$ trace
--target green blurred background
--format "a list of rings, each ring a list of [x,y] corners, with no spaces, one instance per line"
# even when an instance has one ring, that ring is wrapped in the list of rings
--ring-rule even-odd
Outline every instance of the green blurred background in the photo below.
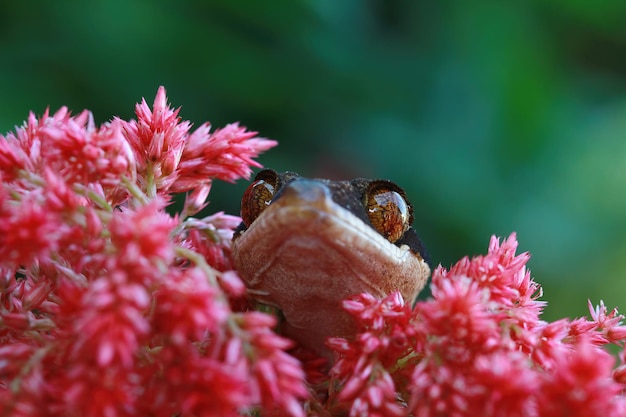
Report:
[[[530,266],[549,303],[546,319],[587,314],[586,299],[626,308],[626,194],[626,24],[626,2],[570,0],[500,1],[331,0],[217,1],[40,1],[4,1],[0,6],[0,133],[10,131],[27,117],[28,112],[67,105],[76,112],[88,107],[99,123],[116,116],[132,118],[134,104],[144,96],[151,104],[159,84],[166,87],[171,104],[183,107],[180,115],[198,125],[208,119],[217,127],[236,120],[281,144],[261,157],[263,165],[313,176],[348,178],[359,176],[390,178],[405,188],[416,209],[416,226],[436,262],[448,266],[462,256],[485,252],[491,234],[505,236],[516,230],[521,248],[534,254]],[[237,213],[245,183],[216,185],[210,209]]]

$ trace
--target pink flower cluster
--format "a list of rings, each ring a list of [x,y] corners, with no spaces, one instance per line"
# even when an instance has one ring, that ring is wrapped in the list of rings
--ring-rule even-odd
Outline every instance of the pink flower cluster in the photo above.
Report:
[[[514,234],[502,243],[493,237],[487,255],[461,260],[449,270],[438,267],[432,276],[432,298],[410,307],[396,292],[381,300],[364,293],[344,302],[361,329],[353,340],[334,338],[327,343],[337,354],[332,367],[275,333],[276,318],[248,308],[244,287],[230,261],[230,240],[240,218],[219,213],[203,218],[194,218],[205,205],[213,179],[229,181],[249,177],[257,155],[277,144],[233,124],[212,132],[207,123],[194,130],[168,105],[164,89],[159,88],[152,108],[144,101],[136,107],[137,121],[117,119],[96,127],[89,111],[72,117],[65,108],[38,118],[31,114],[24,126],[0,139],[0,416],[214,416],[245,415],[274,416],[620,416],[625,415],[626,354],[623,349],[626,331],[616,310],[590,306],[591,319],[562,320],[547,324],[539,318],[545,303],[538,300],[542,290],[526,270],[527,254],[515,255],[517,243]],[[172,216],[165,210],[176,193],[187,193],[182,212]],[[618,361],[603,349],[608,343],[621,347]]]
[[[330,393],[323,408],[352,416],[528,416],[532,417],[563,416],[626,416],[624,345],[626,331],[616,310],[609,313],[603,304],[595,308],[590,305],[592,319],[560,320],[549,324],[539,319],[545,303],[536,299],[542,294],[539,285],[532,280],[525,266],[529,254],[515,255],[517,241],[514,234],[501,244],[494,236],[487,255],[463,259],[448,271],[438,266],[432,277],[432,298],[418,303],[411,309],[396,292],[381,301],[365,294],[345,302],[345,307],[357,320],[361,330],[355,340],[333,339],[329,341],[339,358],[331,370]],[[615,369],[615,358],[601,347],[608,344],[621,346],[620,365]]]
[[[137,121],[114,120],[98,127],[87,110],[73,117],[65,108],[37,119],[32,113],[25,125],[0,140],[0,416],[163,416],[238,415],[262,408],[296,416],[303,414],[300,402],[308,394],[299,362],[285,352],[291,342],[274,334],[275,318],[269,315],[235,308],[245,291],[230,262],[230,238],[240,218],[218,214],[204,218],[191,218],[203,208],[213,179],[232,180],[250,175],[255,156],[277,144],[233,124],[212,132],[207,123],[190,133],[190,123],[179,120],[178,111],[168,107],[164,88],[159,88],[152,110],[144,101],[136,107]],[[174,193],[188,192],[183,212],[173,217],[165,211]]]

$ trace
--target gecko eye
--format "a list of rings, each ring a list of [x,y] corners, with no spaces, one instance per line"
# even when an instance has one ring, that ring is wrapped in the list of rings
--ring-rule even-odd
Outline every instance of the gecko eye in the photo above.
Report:
[[[275,194],[277,186],[277,176],[275,172],[270,170],[264,170],[257,175],[255,180],[246,190],[242,198],[241,211],[241,215],[243,222],[247,227],[267,208]]]
[[[372,184],[367,192],[365,201],[366,205],[367,214],[371,224],[382,236],[392,243],[398,241],[410,227],[412,221],[411,208],[404,196],[404,192],[393,184],[385,181],[379,181]]]

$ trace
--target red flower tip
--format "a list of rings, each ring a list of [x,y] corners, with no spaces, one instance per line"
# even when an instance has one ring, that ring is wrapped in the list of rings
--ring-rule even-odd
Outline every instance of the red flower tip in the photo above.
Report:
[[[276,145],[275,141],[256,137],[256,132],[250,132],[236,124],[231,124],[210,134],[211,125],[207,123],[202,124],[190,134],[191,123],[178,118],[179,109],[174,110],[168,105],[165,89],[160,87],[155,98],[152,111],[144,99],[136,108],[137,121],[126,122],[122,121],[123,130],[137,161],[137,169],[140,177],[153,178],[153,182],[144,184],[148,193],[184,192],[207,185],[214,178],[229,181],[233,181],[239,178],[249,178],[251,171],[250,166],[260,166],[254,159],[262,152]],[[203,201],[196,201],[195,207],[199,207]]]

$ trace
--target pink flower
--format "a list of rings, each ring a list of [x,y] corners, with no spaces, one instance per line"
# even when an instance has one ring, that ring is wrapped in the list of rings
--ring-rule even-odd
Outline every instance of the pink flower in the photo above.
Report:
[[[539,374],[533,369],[527,356],[519,352],[504,352],[500,351],[493,354],[479,356],[473,365],[472,376],[473,393],[467,408],[480,411],[483,416],[493,416],[502,415],[511,417],[518,416],[533,416],[536,410],[535,397],[536,387],[539,382]]]
[[[114,259],[115,265],[110,267],[123,268],[129,274],[129,278],[135,281],[145,279],[150,282],[156,279],[160,274],[157,268],[167,266],[173,261],[174,249],[170,239],[173,229],[176,225],[176,221],[165,212],[163,202],[156,198],[149,204],[134,210],[124,210],[115,214],[112,218],[109,226],[111,243],[119,256]]]
[[[599,305],[594,308],[590,301],[588,303],[590,314],[593,320],[593,323],[598,330],[602,332],[605,342],[620,343],[626,339],[626,326],[620,324],[624,318],[624,316],[619,314],[616,308],[612,310],[608,315],[607,313],[607,309],[602,300]]]
[[[409,353],[409,349],[415,342],[411,336],[411,308],[405,305],[400,292],[394,292],[384,300],[378,300],[370,295],[364,294],[343,304],[346,310],[353,314],[357,322],[365,330],[352,342],[338,338],[330,339],[328,345],[339,353],[339,358],[331,370],[331,386],[338,385],[343,387],[337,396],[331,395],[329,402],[336,409],[348,408],[350,415],[403,415],[403,410],[397,402],[396,388],[391,370],[396,366],[397,361]],[[397,370],[396,376],[401,377],[402,373]]]
[[[189,268],[175,276],[170,277],[155,293],[155,313],[151,319],[151,323],[154,334],[161,334],[168,339],[163,342],[171,343],[177,345],[196,342],[203,339],[208,332],[216,332],[223,326],[230,312],[225,300],[220,298],[218,294],[219,289],[212,286],[204,273],[197,268]]]
[[[46,259],[59,248],[59,240],[67,228],[55,213],[46,208],[44,204],[45,199],[39,190],[23,196],[20,201],[11,201],[7,196],[0,201],[0,256],[4,261],[6,265],[31,265],[36,258]]]
[[[475,353],[492,350],[498,343],[502,343],[500,322],[505,318],[498,310],[496,305],[489,300],[490,293],[477,282],[463,276],[454,279],[444,280],[433,285],[432,292],[436,302],[419,302],[415,308],[415,313],[422,321],[420,329],[427,338],[429,334],[433,336],[426,342],[425,349],[434,349],[448,360],[455,362],[465,363],[472,360]]]
[[[129,173],[128,169],[133,166],[134,162],[128,148],[128,144],[122,135],[121,126],[117,120],[96,129],[91,113],[84,112],[74,118],[66,117],[56,123],[46,123],[38,132],[42,143],[41,156],[46,168],[53,169],[67,181],[71,183],[87,184],[97,182],[105,186],[116,185],[122,175]]]
[[[179,235],[183,240],[182,244],[187,247],[203,255],[209,264],[214,268],[220,271],[230,270],[233,269],[230,253],[230,244],[234,230],[242,220],[238,217],[232,216],[219,212],[207,217],[201,219],[193,218],[188,219],[183,223],[184,227],[184,234]]]
[[[136,354],[140,344],[144,342],[150,329],[143,312],[148,307],[149,296],[145,288],[139,285],[127,282],[123,272],[117,271],[108,276],[104,276],[92,282],[83,296],[83,305],[81,311],[81,316],[75,318],[74,324],[66,336],[74,341],[70,347],[72,355],[78,355],[81,360],[88,360],[100,367],[108,367],[114,362],[119,362],[119,367],[131,368]]]
[[[144,397],[149,400],[140,402],[141,409],[136,415],[170,416],[179,413],[183,415],[209,415],[232,416],[239,415],[239,410],[250,406],[251,398],[249,379],[249,371],[241,356],[237,355],[232,358],[206,356],[190,343],[182,345],[166,345],[151,355],[151,364],[143,370],[142,377],[146,391]]]
[[[221,179],[227,181],[233,181],[238,178],[248,178],[252,172],[250,166],[259,167],[258,163],[253,160],[258,154],[276,145],[275,141],[255,137],[257,132],[249,132],[235,122],[217,130],[210,135],[210,125],[206,124],[202,125],[189,137],[189,141],[183,153],[180,166],[181,172],[180,184],[182,188],[176,191],[185,191],[185,184],[198,182],[198,178],[205,178],[209,177]]]
[[[292,342],[276,335],[272,330],[276,323],[273,317],[260,313],[249,312],[241,314],[239,318],[241,329],[245,331],[247,335],[243,340],[249,353],[248,358],[250,368],[254,377],[251,382],[251,386],[254,397],[253,403],[259,403],[266,410],[270,412],[282,412],[287,415],[294,416],[305,416],[299,401],[309,396],[304,381],[304,373],[298,361],[283,351],[292,346]]]
[[[144,99],[136,108],[137,121],[125,122],[121,120],[125,134],[138,162],[137,168],[142,187],[148,194],[185,192],[209,184],[214,178],[230,181],[240,178],[249,178],[251,171],[250,166],[261,166],[253,160],[262,152],[276,145],[275,141],[255,137],[257,132],[249,132],[235,124],[231,124],[210,134],[210,124],[206,123],[199,126],[193,133],[189,134],[191,124],[187,121],[180,121],[178,114],[180,109],[172,110],[167,103],[165,90],[162,86],[158,91],[151,111]]]
[[[10,134],[0,140],[0,170],[8,181],[14,181],[26,174],[23,170],[27,171],[32,179],[32,174],[41,176],[45,170],[51,170],[68,182],[85,185],[96,182],[106,186],[115,185],[122,174],[128,174],[134,163],[127,143],[121,134],[121,126],[116,121],[104,125],[99,129],[95,127],[91,113],[84,111],[73,118],[64,106],[51,117],[47,110],[39,120],[31,113],[26,125],[17,129],[16,134]]]
[[[554,372],[542,375],[541,383],[537,390],[537,396],[539,416],[621,416],[624,409],[624,399],[619,395],[624,387],[610,378],[615,359],[607,353],[597,349],[583,339],[568,354],[557,356],[555,360]]]
[[[624,372],[620,367],[613,373],[612,359],[599,347],[609,342],[623,345],[622,317],[615,311],[608,315],[603,304],[591,311],[593,321],[582,319],[545,323],[538,319],[544,303],[536,300],[540,290],[525,268],[528,255],[515,255],[516,238],[512,236],[501,244],[493,238],[487,255],[463,259],[448,271],[440,267],[433,273],[432,299],[417,302],[412,311],[405,308],[396,293],[379,301],[366,294],[345,303],[346,310],[353,315],[361,330],[353,340],[331,338],[328,345],[337,352],[337,360],[331,371],[331,386],[325,408],[332,412],[344,412],[352,414],[379,413],[387,415],[444,416],[469,416],[618,415],[625,405],[619,394],[623,389]],[[561,408],[574,414],[557,414]],[[589,402],[580,406],[582,399]]]
[[[245,288],[230,259],[230,241],[240,219],[219,213],[200,219],[191,217],[205,207],[213,179],[230,181],[249,176],[257,155],[276,144],[233,123],[211,133],[207,122],[190,134],[190,124],[168,105],[164,88],[158,90],[152,109],[144,101],[136,106],[137,121],[114,120],[97,127],[87,110],[72,117],[66,108],[38,118],[31,114],[24,125],[0,141],[0,414],[13,416],[254,415],[280,416],[329,415],[416,416],[470,416],[625,415],[626,329],[617,310],[589,304],[591,318],[542,322],[541,290],[526,268],[529,254],[517,254],[515,234],[502,242],[492,237],[487,255],[463,259],[447,270],[439,266],[432,275],[432,298],[408,306],[397,291],[379,299],[363,293],[343,303],[361,329],[353,339],[330,338],[327,345],[336,352],[336,360],[331,364],[276,333],[277,317],[251,310],[245,298]],[[175,192],[188,192],[182,211],[172,216],[165,211]],[[618,362],[602,349],[609,343],[621,347]]]
[[[118,120],[123,127],[124,135],[128,141],[137,161],[138,178],[143,189],[153,194],[152,187],[166,193],[171,185],[178,180],[178,166],[188,135],[191,123],[187,121],[181,122],[178,116],[179,109],[173,110],[168,106],[165,89],[160,87],[155,98],[152,111],[143,98],[141,104],[137,104],[135,110],[138,120],[125,121]]]
[[[291,343],[272,333],[273,319],[260,313],[234,313],[230,297],[241,297],[243,286],[231,266],[229,242],[239,219],[219,214],[200,220],[187,218],[205,205],[210,183],[215,176],[231,180],[250,172],[246,164],[259,165],[251,159],[276,143],[238,129],[227,128],[225,133],[203,137],[204,128],[193,137],[187,133],[190,123],[178,121],[178,112],[168,109],[164,89],[159,89],[153,111],[144,103],[137,107],[138,122],[127,122],[117,119],[96,128],[89,111],[72,118],[65,107],[50,117],[47,111],[40,120],[31,114],[26,125],[0,140],[0,320],[0,413],[8,415],[205,415],[233,415],[262,406],[290,415],[303,415],[300,401],[307,395],[302,369],[296,360],[284,352]],[[183,150],[199,139],[209,140],[212,160],[195,160],[213,168],[199,176],[179,168]],[[172,191],[191,191],[184,214],[172,217],[164,209]],[[207,178],[206,173],[227,172]]]
[[[540,286],[531,279],[525,265],[530,257],[528,253],[514,254],[517,247],[516,235],[513,234],[501,244],[495,236],[491,238],[488,254],[484,256],[478,256],[472,259],[465,258],[452,267],[449,272],[442,269],[433,273],[433,285],[437,287],[439,279],[444,279],[448,276],[467,276],[480,286],[488,290],[489,298],[500,309],[506,312],[510,320],[518,321],[520,325],[527,326],[537,322],[545,302],[535,300],[541,295]]]

